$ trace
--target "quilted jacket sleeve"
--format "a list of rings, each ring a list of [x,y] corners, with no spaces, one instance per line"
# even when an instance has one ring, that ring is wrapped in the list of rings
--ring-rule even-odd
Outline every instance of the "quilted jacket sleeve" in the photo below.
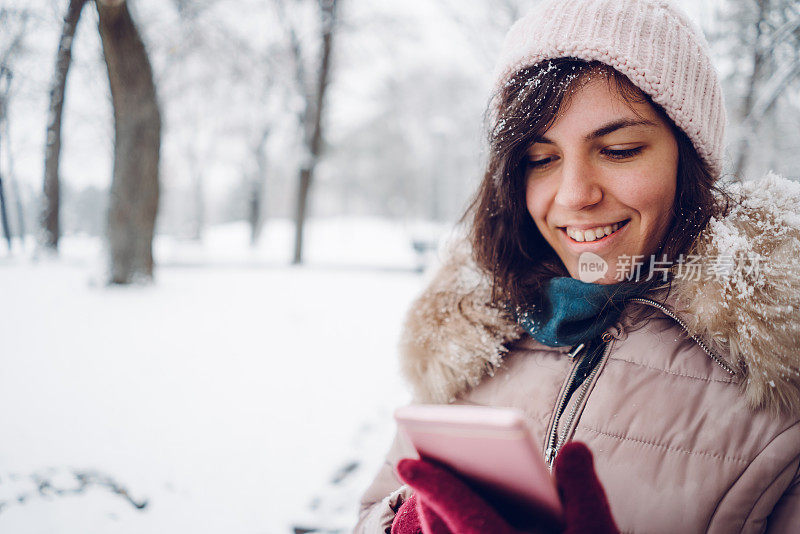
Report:
[[[785,485],[783,491],[775,498],[771,499],[774,504],[767,518],[765,532],[769,534],[787,534],[799,532],[800,524],[800,420],[786,430],[780,438],[787,438],[782,440],[777,439],[772,443],[783,441],[779,445],[784,452],[778,456],[789,460],[784,471],[791,477],[789,483]],[[761,497],[768,497],[768,491]]]
[[[797,532],[800,527],[800,469],[799,469],[792,483],[783,494],[770,515],[768,519],[766,532],[769,534],[786,534]]]
[[[390,532],[392,522],[397,511],[404,501],[411,496],[411,489],[400,481],[395,473],[395,468],[399,460],[406,457],[418,457],[413,447],[401,434],[397,433],[387,454],[384,462],[373,481],[361,497],[359,519],[354,530],[354,534],[382,534]]]

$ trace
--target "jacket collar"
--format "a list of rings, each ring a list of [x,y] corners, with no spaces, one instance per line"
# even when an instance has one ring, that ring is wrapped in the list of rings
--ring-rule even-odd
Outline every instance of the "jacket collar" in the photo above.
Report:
[[[699,256],[706,265],[717,262],[723,269],[729,257],[753,257],[745,268],[734,268],[726,277],[705,272],[700,276],[680,275],[673,266],[673,282],[670,289],[657,292],[666,308],[682,322],[690,336],[724,360],[740,376],[742,390],[751,408],[800,413],[800,184],[769,173],[761,179],[728,186],[728,191],[737,200],[725,217],[712,218],[686,256]],[[500,365],[510,343],[520,338],[524,332],[504,311],[489,304],[491,282],[472,261],[470,248],[465,240],[457,240],[450,246],[445,261],[421,296],[415,301],[407,315],[400,341],[401,368],[421,402],[449,402],[476,385],[487,375],[491,376]],[[565,353],[570,347],[545,348]]]

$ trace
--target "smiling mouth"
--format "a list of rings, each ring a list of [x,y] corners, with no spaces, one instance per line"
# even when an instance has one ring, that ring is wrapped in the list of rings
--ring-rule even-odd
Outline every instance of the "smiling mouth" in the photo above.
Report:
[[[618,223],[589,230],[584,231],[578,230],[567,231],[567,227],[561,227],[559,228],[568,238],[570,242],[577,243],[600,242],[608,239],[617,233],[629,223],[631,219],[627,219]]]

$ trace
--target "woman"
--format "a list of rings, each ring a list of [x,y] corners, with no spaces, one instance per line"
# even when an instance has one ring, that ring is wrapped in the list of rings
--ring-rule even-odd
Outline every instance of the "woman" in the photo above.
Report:
[[[401,343],[403,368],[419,402],[510,406],[522,410],[548,464],[553,465],[567,509],[567,531],[678,532],[799,532],[800,526],[800,185],[773,175],[739,185],[719,186],[725,118],[720,86],[701,32],[669,2],[646,0],[563,0],[540,3],[508,32],[498,70],[496,95],[492,105],[489,162],[484,179],[465,219],[470,224],[467,239],[453,247],[437,276],[410,309]],[[471,529],[466,502],[494,527],[471,531],[501,530],[494,508],[427,464],[397,464],[414,451],[398,436],[376,479],[364,495],[357,533],[402,531],[407,517],[424,532]],[[569,463],[582,460],[584,483],[574,484]],[[445,502],[430,488],[446,488],[440,493],[467,496]],[[598,489],[593,495],[577,498],[574,487]],[[586,445],[595,462],[581,457],[579,442]],[[600,522],[591,528],[582,523],[589,514]]]

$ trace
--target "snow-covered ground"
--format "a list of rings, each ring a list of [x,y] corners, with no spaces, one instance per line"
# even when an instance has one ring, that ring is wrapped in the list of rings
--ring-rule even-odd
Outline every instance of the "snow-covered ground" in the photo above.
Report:
[[[66,238],[61,259],[34,261],[22,254],[0,258],[0,406],[0,533],[287,533],[294,527],[348,528],[355,521],[357,498],[377,469],[393,432],[391,411],[409,398],[396,366],[396,343],[405,310],[423,285],[407,229],[381,221],[311,221],[308,231],[308,266],[287,266],[289,225],[279,222],[269,225],[258,250],[249,250],[243,224],[211,229],[202,245],[160,238],[157,247],[158,272],[155,285],[109,289],[98,282],[98,241],[86,238]]]

